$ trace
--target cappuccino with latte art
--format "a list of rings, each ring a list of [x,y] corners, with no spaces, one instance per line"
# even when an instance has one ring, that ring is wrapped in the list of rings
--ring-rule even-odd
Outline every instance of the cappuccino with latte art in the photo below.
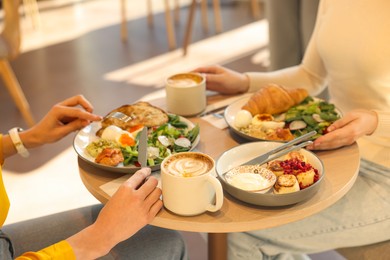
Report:
[[[211,157],[206,154],[198,152],[182,152],[180,153],[172,154],[163,160],[161,164],[161,172],[162,198],[165,208],[174,213],[185,216],[191,216],[200,214],[208,211],[213,212],[217,211],[222,207],[223,199],[223,193],[222,186],[215,176],[215,162]]]
[[[174,157],[169,158],[163,166],[169,174],[176,176],[183,177],[193,177],[205,174],[209,172],[213,167],[213,162],[207,157],[203,155],[195,154],[181,154]]]

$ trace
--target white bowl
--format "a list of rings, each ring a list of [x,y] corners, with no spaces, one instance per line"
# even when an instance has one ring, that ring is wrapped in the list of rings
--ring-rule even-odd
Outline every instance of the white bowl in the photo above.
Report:
[[[262,154],[283,144],[279,142],[252,142],[239,145],[223,153],[216,161],[216,169],[217,175],[222,184],[224,190],[232,196],[240,200],[254,205],[267,206],[282,206],[294,204],[311,198],[320,188],[325,175],[323,163],[313,152],[303,149],[300,150],[307,159],[308,163],[318,170],[320,176],[318,181],[312,185],[302,190],[295,192],[283,194],[275,194],[270,191],[265,193],[253,192],[241,189],[229,184],[223,175],[223,174],[236,167]]]

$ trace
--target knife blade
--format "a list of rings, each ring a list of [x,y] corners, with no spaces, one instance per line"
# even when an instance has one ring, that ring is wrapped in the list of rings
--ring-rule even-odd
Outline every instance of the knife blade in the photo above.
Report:
[[[139,139],[138,150],[138,162],[140,163],[141,167],[146,167],[147,165],[147,127],[143,127],[143,128],[140,133]]]
[[[286,143],[269,151],[266,153],[246,162],[242,165],[244,165],[263,164],[271,160],[273,160],[292,151],[297,149],[302,148],[312,143],[313,142],[309,141],[302,143],[302,142],[307,140],[313,136],[318,133],[316,131],[312,131],[310,132],[305,134]]]
[[[238,166],[236,166],[222,174],[223,176],[234,168],[237,167],[244,165],[253,165],[258,164],[260,165],[276,159],[292,151],[297,150],[306,146],[313,143],[312,141],[306,141],[317,133],[316,131],[312,131],[308,133],[307,133],[284,144],[263,154],[243,163]]]

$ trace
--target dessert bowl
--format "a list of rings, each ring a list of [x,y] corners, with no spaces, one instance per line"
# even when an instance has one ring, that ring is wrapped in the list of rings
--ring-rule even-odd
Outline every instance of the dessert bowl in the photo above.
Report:
[[[300,150],[307,159],[307,162],[317,169],[319,174],[319,179],[312,185],[304,189],[294,192],[282,194],[275,194],[273,191],[273,187],[264,193],[249,191],[242,189],[230,184],[225,177],[225,173],[227,173],[231,170],[249,160],[283,144],[279,142],[251,142],[236,146],[224,152],[216,161],[216,173],[225,191],[234,197],[244,202],[255,205],[264,206],[283,206],[295,204],[312,198],[320,189],[325,176],[325,171],[323,163],[317,155],[310,151],[303,149]]]

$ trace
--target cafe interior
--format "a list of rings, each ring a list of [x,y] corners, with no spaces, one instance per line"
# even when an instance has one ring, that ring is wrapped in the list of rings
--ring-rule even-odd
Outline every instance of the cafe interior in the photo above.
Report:
[[[25,129],[39,121],[54,104],[73,95],[82,94],[93,104],[95,113],[104,116],[109,111],[124,104],[165,98],[164,80],[167,76],[208,65],[219,64],[240,72],[271,70],[270,52],[268,44],[269,32],[266,0],[218,0],[200,1],[184,0],[166,1],[160,0],[138,1],[103,0],[32,0],[20,2],[19,16],[11,17],[19,22],[20,44],[14,42],[13,55],[6,54],[2,57],[0,89],[1,132],[6,134],[9,129],[17,126]],[[11,203],[11,207],[5,225],[90,205],[101,202],[84,186],[79,174],[78,156],[73,146],[75,135],[71,134],[58,142],[34,149],[26,159],[15,156],[8,158],[3,168],[3,176]],[[378,259],[374,254],[389,249],[388,245],[376,247],[343,248],[308,255],[312,260],[335,259]],[[190,260],[208,259],[207,232],[180,231],[187,242]],[[17,24],[10,21],[2,8],[1,21],[4,29],[8,27],[17,31]],[[326,99],[326,92],[321,95]]]

